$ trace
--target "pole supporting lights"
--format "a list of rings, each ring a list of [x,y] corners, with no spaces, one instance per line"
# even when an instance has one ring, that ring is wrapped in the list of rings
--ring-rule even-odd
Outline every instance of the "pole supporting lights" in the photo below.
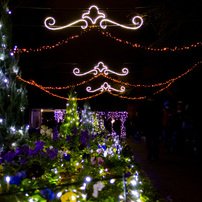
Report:
[[[89,21],[93,24],[91,25],[96,25],[98,20],[99,20],[99,24],[102,29],[106,29],[107,27],[106,23],[110,23],[116,26],[118,26],[127,29],[134,30],[138,29],[143,25],[143,21],[142,17],[138,16],[134,16],[132,19],[132,25],[134,26],[126,26],[111,20],[106,18],[106,17],[105,13],[101,12],[100,12],[98,7],[94,5],[90,6],[87,12],[82,14],[81,19],[79,19],[73,22],[63,26],[55,26],[56,21],[55,20],[53,17],[47,17],[44,22],[45,27],[51,30],[59,30],[67,28],[75,25],[81,22],[83,22],[86,24],[81,26],[82,29],[86,29],[89,25]],[[96,11],[97,16],[96,16],[92,18],[92,10]]]

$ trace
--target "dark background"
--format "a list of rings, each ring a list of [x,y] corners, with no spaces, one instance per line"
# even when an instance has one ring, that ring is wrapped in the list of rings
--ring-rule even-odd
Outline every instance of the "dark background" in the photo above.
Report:
[[[79,26],[56,31],[48,30],[43,24],[46,17],[51,16],[56,19],[56,25],[65,25],[81,18],[82,13],[86,12],[91,5],[97,5],[101,11],[106,13],[107,18],[122,24],[129,25],[133,16],[138,15],[142,16],[144,20],[143,26],[137,30],[128,30],[118,27],[110,26],[105,30],[111,33],[112,35],[131,42],[153,47],[176,47],[189,46],[201,41],[201,10],[202,1],[177,1],[173,0],[165,1],[141,1],[135,0],[113,1],[109,0],[105,1],[90,1],[76,0],[72,1],[62,0],[10,0],[9,7],[12,12],[13,32],[13,46],[17,45],[19,48],[34,49],[48,45],[53,45],[74,35],[80,34],[82,30]],[[139,48],[135,48],[106,37],[95,29],[93,29],[78,38],[70,40],[68,43],[50,50],[46,50],[39,52],[32,52],[19,54],[19,65],[22,71],[22,78],[29,80],[33,80],[44,86],[63,86],[75,84],[85,80],[91,79],[92,75],[77,77],[72,73],[74,68],[77,67],[83,72],[91,70],[99,61],[103,61],[109,68],[120,73],[123,67],[129,68],[129,74],[124,77],[109,76],[126,82],[140,84],[151,84],[165,81],[169,79],[177,76],[185,72],[201,59],[201,46],[187,50],[171,52],[172,51],[160,52],[150,51]],[[156,96],[161,100],[170,99],[175,101],[182,100],[186,103],[198,106],[200,104],[201,88],[201,65],[184,77],[178,80],[166,90]],[[66,100],[53,97],[33,86],[27,85],[29,104],[29,108],[65,108]],[[88,101],[94,110],[126,110],[129,106],[138,104],[143,101],[132,101],[115,97],[107,93],[105,93]],[[158,89],[146,88],[133,88],[127,87],[124,95],[131,97],[138,97],[144,95],[148,96]],[[106,79],[100,77],[90,83],[75,88],[79,97],[84,97],[92,95],[86,92],[85,88],[90,85],[93,89],[99,87]],[[61,91],[50,91],[65,97],[68,96],[69,90]],[[119,84],[108,81],[111,86],[116,88],[120,88]],[[79,101],[81,107],[85,101]]]

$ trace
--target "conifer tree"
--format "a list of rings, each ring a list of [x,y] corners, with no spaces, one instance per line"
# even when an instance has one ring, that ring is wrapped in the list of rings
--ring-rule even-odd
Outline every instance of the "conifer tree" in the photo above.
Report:
[[[93,115],[93,131],[94,135],[95,135],[101,132],[101,130],[99,126],[98,117],[97,118],[98,114],[97,115],[96,110]]]
[[[72,131],[73,131],[78,128],[79,124],[79,115],[77,109],[78,106],[77,101],[77,95],[75,91],[71,91],[69,95],[69,97],[68,101],[66,105],[66,113],[64,118],[64,122],[62,124],[60,128],[60,133],[67,136],[68,135],[72,135]]]
[[[23,86],[19,79],[18,81],[17,75],[20,75],[20,70],[18,66],[18,60],[16,55],[15,57],[14,50],[17,48],[12,49],[12,36],[11,38],[12,33],[11,20],[10,16],[11,12],[9,10],[7,6],[9,1],[4,0],[0,2],[0,147],[5,146],[3,147],[8,147],[11,143],[15,143],[16,140],[20,141],[25,133],[24,120],[24,112],[27,105],[27,97],[26,90]]]
[[[93,130],[93,114],[91,110],[90,104],[87,102],[85,102],[84,107],[83,111],[82,109],[81,119],[82,129],[85,130],[83,131],[88,130],[91,134]]]

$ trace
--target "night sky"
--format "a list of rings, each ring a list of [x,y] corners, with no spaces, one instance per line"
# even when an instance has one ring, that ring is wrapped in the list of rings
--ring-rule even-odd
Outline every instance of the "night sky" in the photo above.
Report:
[[[88,10],[91,5],[97,5],[101,11],[105,13],[107,18],[119,23],[129,26],[133,16],[138,15],[142,16],[144,20],[143,26],[137,30],[128,30],[114,26],[110,26],[104,31],[109,33],[118,38],[147,47],[178,47],[189,46],[201,41],[201,18],[200,9],[202,4],[201,1],[193,1],[189,2],[179,1],[141,1],[135,0],[113,1],[109,0],[105,1],[87,1],[76,0],[72,1],[62,0],[14,0],[9,2],[9,7],[12,12],[13,32],[13,46],[17,45],[21,49],[36,49],[43,46],[53,45],[72,36],[79,35],[82,30],[79,26],[56,31],[52,31],[45,28],[44,23],[45,18],[50,16],[56,18],[56,25],[63,26],[81,18],[81,15]],[[95,28],[83,34],[78,38],[71,39],[67,43],[53,49],[36,52],[25,53],[19,54],[19,65],[22,71],[22,78],[28,80],[32,80],[44,86],[65,86],[75,84],[90,79],[93,75],[88,75],[81,77],[77,77],[72,73],[74,68],[77,67],[83,72],[91,70],[99,61],[103,61],[108,68],[119,73],[126,66],[129,70],[129,74],[124,77],[109,75],[111,77],[118,80],[135,84],[153,84],[166,81],[179,75],[185,72],[195,64],[201,60],[201,45],[189,50],[177,51],[168,51],[162,52],[145,50],[144,48],[134,48],[130,46],[103,35]],[[192,103],[199,102],[201,87],[201,72],[200,65],[187,75],[174,83],[166,90],[157,95],[162,101],[169,98],[176,101],[181,100],[188,103]],[[49,95],[41,90],[27,84],[29,103],[29,108],[65,108],[66,101]],[[107,93],[103,94],[89,101],[93,109],[99,110],[103,109],[114,110],[125,110],[130,103],[134,104],[140,101],[131,101],[113,96]],[[78,93],[78,97],[84,97],[92,95],[86,92],[85,87],[90,86],[94,89],[100,87],[105,80],[113,87],[120,89],[121,85],[113,82],[102,77],[99,77],[91,82],[74,89]],[[127,87],[126,92],[122,95],[130,97],[149,96],[159,88],[137,88]],[[62,96],[67,97],[69,90],[63,90],[61,91],[50,91]],[[83,101],[79,101],[79,105],[83,105]]]

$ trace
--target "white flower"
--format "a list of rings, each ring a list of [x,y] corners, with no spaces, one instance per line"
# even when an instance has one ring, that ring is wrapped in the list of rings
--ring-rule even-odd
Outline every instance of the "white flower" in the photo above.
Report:
[[[96,198],[98,197],[98,191],[100,191],[104,188],[104,184],[103,183],[99,181],[99,182],[96,183],[98,184],[94,184],[93,187],[94,192],[93,192],[92,196]]]
[[[52,135],[52,129],[51,128],[47,130],[46,133],[49,137],[50,136]]]

